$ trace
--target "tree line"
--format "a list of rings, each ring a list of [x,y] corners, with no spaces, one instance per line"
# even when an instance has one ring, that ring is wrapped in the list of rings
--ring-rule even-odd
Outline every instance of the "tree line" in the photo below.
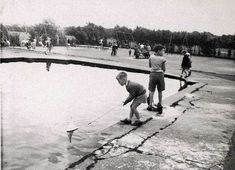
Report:
[[[155,44],[161,44],[166,46],[168,52],[174,52],[173,48],[176,46],[180,48],[178,52],[181,52],[183,46],[189,49],[194,46],[200,47],[202,54],[208,56],[213,56],[217,48],[235,49],[235,35],[224,35],[220,36],[214,35],[208,32],[196,32],[198,31],[190,32],[183,31],[179,32],[174,32],[167,30],[152,30],[145,28],[137,26],[134,30],[127,27],[117,25],[113,28],[108,29],[93,23],[89,23],[83,27],[79,26],[71,26],[63,28],[57,26],[54,22],[49,19],[47,19],[40,23],[33,26],[29,26],[25,27],[16,25],[1,25],[1,35],[4,34],[6,38],[16,40],[8,34],[8,31],[13,31],[28,32],[30,35],[30,39],[39,39],[44,42],[47,36],[51,38],[53,45],[66,45],[66,39],[65,35],[75,36],[75,44],[92,45],[99,45],[101,39],[103,38],[104,46],[108,46],[107,41],[109,39],[114,39],[118,41],[119,45],[126,47],[125,45],[129,43],[130,41],[134,41],[138,44],[148,44],[152,46]]]

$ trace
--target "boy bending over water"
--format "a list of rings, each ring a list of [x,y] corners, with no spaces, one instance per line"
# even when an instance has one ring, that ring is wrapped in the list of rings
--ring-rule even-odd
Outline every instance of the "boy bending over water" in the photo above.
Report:
[[[138,83],[128,80],[126,72],[120,72],[117,76],[116,78],[120,85],[122,86],[126,85],[126,89],[129,93],[129,95],[123,103],[123,106],[132,101],[133,100],[132,104],[130,106],[130,113],[129,118],[120,121],[123,123],[127,124],[131,124],[132,123],[131,118],[132,120],[133,115],[135,115],[137,119],[132,125],[137,126],[141,125],[143,122],[140,121],[140,117],[137,108],[142,103],[146,103],[147,96],[146,95],[146,91],[144,87]]]

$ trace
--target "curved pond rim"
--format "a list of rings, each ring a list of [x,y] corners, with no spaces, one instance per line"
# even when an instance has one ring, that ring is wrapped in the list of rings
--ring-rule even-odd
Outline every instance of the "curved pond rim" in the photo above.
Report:
[[[141,68],[129,67],[118,65],[99,62],[95,60],[91,61],[72,60],[71,59],[67,60],[63,59],[47,58],[34,58],[22,57],[19,57],[15,58],[1,58],[0,61],[1,65],[3,63],[24,62],[29,63],[48,63],[53,64],[51,63],[58,64],[62,64],[66,65],[70,64],[88,66],[101,68],[112,69],[121,70],[130,72],[137,73],[149,74],[151,72],[147,69]],[[165,73],[164,76],[168,78],[173,79],[179,80],[186,81],[186,80],[179,77],[179,76],[167,73]],[[187,81],[188,86],[189,85],[194,85],[195,83],[199,83],[196,81]]]

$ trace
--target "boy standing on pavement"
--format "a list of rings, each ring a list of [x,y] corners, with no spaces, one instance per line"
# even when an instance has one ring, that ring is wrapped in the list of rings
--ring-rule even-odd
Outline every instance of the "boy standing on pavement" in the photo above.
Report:
[[[147,110],[152,111],[156,111],[160,114],[162,114],[162,93],[165,89],[164,73],[166,68],[166,59],[163,57],[165,49],[164,46],[160,45],[155,45],[153,49],[154,53],[154,54],[150,56],[149,61],[150,72],[149,79],[149,95],[148,106]],[[156,108],[152,105],[154,105],[154,95],[156,88],[157,86],[158,94],[158,99],[159,101]]]
[[[142,124],[144,122],[140,121],[139,111],[138,113],[137,107],[142,103],[146,103],[146,97],[147,99],[146,92],[146,91],[144,87],[138,83],[128,80],[126,72],[120,72],[117,76],[116,78],[120,85],[123,86],[125,85],[126,86],[126,90],[129,92],[129,96],[127,98],[123,103],[123,106],[132,101],[133,99],[133,101],[130,107],[130,112],[129,119],[127,119],[121,120],[121,122],[126,124],[130,124],[132,123],[131,118],[132,120],[133,115],[135,115],[137,119],[132,125],[134,126],[138,126]]]

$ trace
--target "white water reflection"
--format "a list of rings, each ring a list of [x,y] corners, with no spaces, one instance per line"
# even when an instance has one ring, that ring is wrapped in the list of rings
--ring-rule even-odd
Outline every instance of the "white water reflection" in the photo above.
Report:
[[[89,126],[88,123],[94,120],[109,110],[120,104],[128,95],[125,89],[118,84],[115,78],[119,71],[74,65],[64,65],[52,64],[49,73],[46,69],[46,64],[36,63],[12,63],[8,64],[1,64],[2,104],[3,123],[4,155],[4,169],[22,169],[36,167],[40,169],[63,169],[67,166],[68,162],[76,161],[83,152],[89,151],[89,144],[96,143],[89,138],[95,139],[92,134],[107,127],[128,115],[129,110],[128,106],[122,113],[114,116],[106,115],[104,120],[94,125]],[[68,148],[68,141],[66,129],[71,119],[78,128],[79,132],[73,139],[77,145]],[[166,97],[176,93],[179,87],[179,82],[174,80],[166,79],[166,90],[163,97]],[[128,73],[130,79],[144,85],[147,90],[148,84],[148,75],[144,74]],[[75,147],[81,147],[86,148],[86,145],[88,149],[79,150]],[[120,107],[115,109],[121,109]]]

